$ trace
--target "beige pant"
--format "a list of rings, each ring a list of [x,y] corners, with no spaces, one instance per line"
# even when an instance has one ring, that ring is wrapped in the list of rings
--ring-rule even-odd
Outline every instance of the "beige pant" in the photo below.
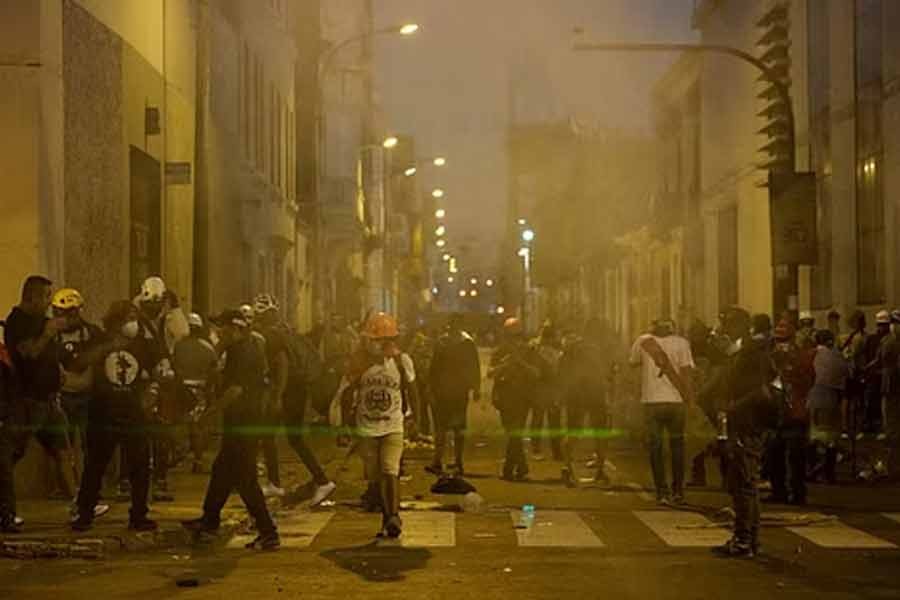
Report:
[[[380,480],[383,475],[399,476],[401,459],[403,450],[403,434],[398,432],[376,437],[359,437],[358,449],[365,465],[366,477],[370,482],[375,482]]]

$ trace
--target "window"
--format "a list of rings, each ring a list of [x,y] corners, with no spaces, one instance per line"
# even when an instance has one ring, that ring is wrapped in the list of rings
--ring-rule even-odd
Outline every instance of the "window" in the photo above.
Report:
[[[718,257],[719,301],[720,307],[735,305],[739,303],[738,256],[738,214],[737,207],[731,207],[720,212],[718,218],[718,244],[719,250]]]
[[[879,304],[885,301],[885,241],[884,204],[882,178],[883,162],[882,112],[883,76],[882,51],[882,0],[856,0],[856,134],[857,158],[856,173],[857,253],[858,301],[862,304]]]

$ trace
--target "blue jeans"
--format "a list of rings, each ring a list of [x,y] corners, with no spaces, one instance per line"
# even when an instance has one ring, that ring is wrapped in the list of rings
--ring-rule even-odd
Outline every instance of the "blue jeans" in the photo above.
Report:
[[[645,404],[645,414],[650,454],[650,460],[657,497],[661,498],[666,496],[669,492],[664,461],[664,433],[668,432],[672,464],[672,492],[677,495],[682,495],[684,487],[684,449],[685,407],[683,403],[661,403],[657,404]]]

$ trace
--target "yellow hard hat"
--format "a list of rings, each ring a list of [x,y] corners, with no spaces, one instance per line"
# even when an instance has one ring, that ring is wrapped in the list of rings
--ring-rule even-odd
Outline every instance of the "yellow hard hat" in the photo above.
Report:
[[[81,294],[77,290],[70,288],[65,288],[57,291],[52,298],[52,307],[62,310],[68,310],[80,308],[84,306],[84,300]]]

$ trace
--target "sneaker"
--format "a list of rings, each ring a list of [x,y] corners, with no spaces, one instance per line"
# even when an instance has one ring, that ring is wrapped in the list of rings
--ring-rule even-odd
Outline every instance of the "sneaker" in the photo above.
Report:
[[[332,495],[336,488],[336,484],[333,482],[329,482],[325,484],[317,486],[310,503],[311,508],[318,506]]]
[[[184,529],[191,532],[200,533],[215,533],[220,527],[216,524],[212,524],[203,517],[184,521],[180,522]]]
[[[142,532],[155,531],[159,528],[156,521],[144,517],[139,519],[133,519],[129,521],[128,529],[134,531]]]
[[[284,489],[270,482],[269,482],[261,488],[264,496],[267,498],[276,497],[284,497],[286,493]]]
[[[253,541],[245,545],[245,548],[250,549],[254,549],[266,551],[274,551],[281,547],[280,536],[276,531],[271,533],[257,536]]]
[[[755,557],[754,546],[745,542],[741,542],[735,539],[731,539],[723,545],[712,548],[714,554],[723,558],[742,558],[751,559]]]
[[[0,519],[0,533],[9,534],[15,534],[22,533],[23,531],[24,520],[13,515],[9,515]]]
[[[392,515],[387,521],[384,528],[387,537],[395,539],[400,537],[402,533],[402,522],[399,515]]]
[[[103,516],[107,514],[110,510],[110,506],[107,504],[96,504],[93,511],[95,519]],[[79,510],[77,504],[73,503],[70,507],[70,516],[72,521],[73,521],[79,518]]]
[[[93,526],[93,520],[89,518],[85,518],[80,516],[71,521],[70,527],[73,531],[82,532],[89,531]]]

